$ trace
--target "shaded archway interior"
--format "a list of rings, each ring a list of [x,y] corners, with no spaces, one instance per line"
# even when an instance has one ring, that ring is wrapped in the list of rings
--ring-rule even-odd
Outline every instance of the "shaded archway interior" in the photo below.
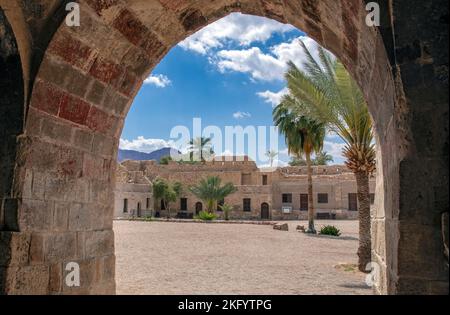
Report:
[[[377,30],[366,25],[363,1],[353,0],[296,1],[262,0],[184,1],[158,0],[103,1],[81,0],[81,27],[70,27],[63,23],[58,28],[46,49],[34,82],[23,133],[18,139],[19,159],[15,159],[14,178],[15,184],[11,193],[13,209],[2,207],[18,230],[12,255],[17,258],[5,267],[6,293],[115,293],[114,270],[114,238],[112,227],[114,178],[118,143],[126,115],[133,100],[143,81],[169,49],[194,32],[234,11],[271,18],[283,23],[288,23],[304,31],[341,60],[360,86],[366,98],[378,132],[377,212],[373,216],[373,258],[382,268],[382,276],[376,290],[381,293],[396,293],[399,279],[397,250],[400,237],[398,232],[399,194],[399,165],[403,152],[399,149],[395,115],[396,89],[385,47]],[[77,261],[85,272],[82,287],[68,288],[63,285],[64,264],[68,261]],[[382,159],[389,151],[390,157]]]

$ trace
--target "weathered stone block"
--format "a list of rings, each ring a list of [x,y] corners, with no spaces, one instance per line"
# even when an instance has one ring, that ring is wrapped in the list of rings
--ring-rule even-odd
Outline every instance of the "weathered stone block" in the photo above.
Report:
[[[104,231],[90,231],[86,233],[85,246],[86,253],[86,257],[96,257],[112,255],[114,254],[114,234],[112,230],[106,230]]]
[[[85,125],[86,121],[91,105],[83,100],[71,95],[67,95],[62,103],[59,114],[59,117],[66,119],[70,121],[78,124]]]
[[[45,240],[45,258],[46,262],[59,262],[63,260],[74,259],[76,258],[77,249],[76,244],[76,233],[66,232],[55,232],[50,234],[46,235]]]
[[[62,32],[56,35],[49,47],[49,52],[53,54],[57,55],[62,58],[67,62],[74,66],[83,70],[84,71],[88,71],[92,64],[97,54],[97,52],[90,47],[84,44],[77,39],[71,36],[67,33]]]

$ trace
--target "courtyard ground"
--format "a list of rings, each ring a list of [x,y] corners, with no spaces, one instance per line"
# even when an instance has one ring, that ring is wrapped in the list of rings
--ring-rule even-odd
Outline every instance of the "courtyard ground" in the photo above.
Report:
[[[346,267],[336,267],[340,264],[357,264],[358,221],[316,221],[316,228],[326,224],[332,224],[341,229],[342,235],[339,239],[321,236],[312,236],[297,232],[294,228],[299,224],[306,225],[306,222],[289,222],[290,228],[288,232],[274,230],[271,226],[258,225],[146,222],[114,221],[116,245],[116,277],[118,294],[252,294],[256,295],[273,294],[372,294],[372,290],[365,285],[365,275]]]

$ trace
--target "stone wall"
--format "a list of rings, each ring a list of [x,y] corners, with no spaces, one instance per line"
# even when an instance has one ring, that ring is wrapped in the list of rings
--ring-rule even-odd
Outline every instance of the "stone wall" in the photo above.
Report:
[[[161,0],[136,1],[116,0],[107,1],[81,0],[81,26],[73,29],[63,23],[65,1],[41,0],[0,0],[1,8],[14,6],[14,10],[8,10],[22,65],[22,75],[13,75],[25,86],[13,85],[11,93],[20,97],[9,98],[19,110],[8,111],[8,135],[19,135],[13,145],[6,148],[6,156],[15,156],[13,177],[6,184],[8,198],[2,202],[3,219],[0,248],[7,258],[0,262],[1,291],[7,293],[115,293],[112,222],[117,147],[124,120],[134,97],[144,80],[169,49],[194,32],[214,21],[236,11],[270,18],[297,26],[336,55],[351,73],[363,91],[375,124],[378,146],[377,197],[373,219],[373,256],[383,269],[377,288],[378,293],[448,293],[448,271],[443,250],[441,214],[448,211],[448,3],[444,0],[427,1],[413,0],[380,1],[384,6],[382,28],[368,27],[365,23],[364,1],[355,0],[253,0],[183,1]],[[63,287],[64,266],[69,260],[82,264],[83,285],[76,289]]]

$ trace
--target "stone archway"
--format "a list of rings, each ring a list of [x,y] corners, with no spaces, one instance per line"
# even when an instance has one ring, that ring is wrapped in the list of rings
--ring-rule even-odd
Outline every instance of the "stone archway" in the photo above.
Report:
[[[18,142],[13,186],[2,204],[8,223],[3,229],[1,240],[11,238],[11,244],[0,246],[11,249],[10,260],[2,263],[1,276],[6,284],[3,289],[6,293],[92,293],[115,293],[114,270],[114,238],[112,229],[114,170],[119,137],[129,108],[143,81],[170,48],[197,30],[234,11],[266,17],[298,27],[340,58],[362,89],[366,98],[378,132],[378,153],[377,210],[373,218],[374,243],[373,258],[382,268],[381,278],[376,290],[381,293],[409,292],[401,289],[399,268],[409,269],[407,256],[405,265],[400,264],[399,249],[409,241],[403,237],[398,224],[401,174],[405,175],[401,168],[404,151],[402,135],[409,130],[400,130],[402,114],[407,107],[402,98],[402,83],[398,80],[396,89],[391,66],[382,38],[376,29],[365,25],[365,12],[363,2],[358,0],[329,0],[319,1],[269,0],[173,1],[169,0],[131,1],[110,0],[106,1],[81,0],[81,27],[69,27],[63,23],[53,30],[54,35],[45,50],[36,75],[31,78],[32,94],[27,104],[25,126]],[[69,261],[79,263],[82,271],[82,287],[69,289],[63,285],[64,265]],[[415,257],[420,263],[425,259]],[[412,275],[405,273],[405,280]]]

